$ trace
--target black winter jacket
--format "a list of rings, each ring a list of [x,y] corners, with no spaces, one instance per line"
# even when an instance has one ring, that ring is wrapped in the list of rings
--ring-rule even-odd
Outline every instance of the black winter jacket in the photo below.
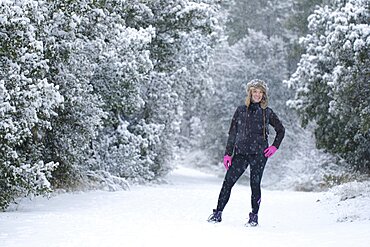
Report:
[[[276,132],[276,136],[272,145],[278,149],[285,135],[285,129],[278,117],[272,110],[271,108],[262,109],[259,103],[252,103],[247,110],[246,105],[242,105],[237,108],[234,114],[229,131],[229,135],[226,147],[225,155],[242,154],[255,154],[262,153],[268,146],[268,125],[270,124]]]

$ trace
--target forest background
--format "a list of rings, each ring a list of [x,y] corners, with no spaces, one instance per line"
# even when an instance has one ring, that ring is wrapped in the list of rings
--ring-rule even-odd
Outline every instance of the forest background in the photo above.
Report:
[[[368,0],[174,0],[40,0],[0,0],[0,206],[3,210],[22,196],[49,195],[52,190],[106,189],[113,190],[126,188],[133,183],[159,182],[174,167],[176,158],[187,156],[194,157],[191,164],[201,169],[217,171],[222,169],[221,161],[233,110],[245,100],[245,84],[255,78],[264,79],[269,85],[270,105],[282,120],[286,128],[286,137],[275,158],[270,160],[267,170],[270,174],[264,185],[273,188],[303,190],[321,190],[335,184],[353,180],[366,179],[370,172],[370,97],[369,74],[370,17]],[[271,129],[270,138],[275,136]]]

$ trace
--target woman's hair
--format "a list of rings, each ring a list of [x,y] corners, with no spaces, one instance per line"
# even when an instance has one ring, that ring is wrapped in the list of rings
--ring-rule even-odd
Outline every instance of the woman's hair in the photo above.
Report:
[[[260,89],[263,93],[263,95],[260,105],[262,109],[266,109],[268,105],[268,88],[266,83],[262,80],[256,79],[254,79],[247,83],[246,92],[247,95],[245,103],[247,107],[249,107],[251,103],[252,91],[254,89]]]

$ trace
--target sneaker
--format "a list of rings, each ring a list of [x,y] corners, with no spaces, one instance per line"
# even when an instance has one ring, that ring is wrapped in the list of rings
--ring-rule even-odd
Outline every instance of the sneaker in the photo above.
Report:
[[[253,227],[254,227],[258,225],[258,214],[255,214],[251,212],[250,214],[249,212],[249,220],[247,224],[245,224]]]
[[[214,223],[218,223],[222,221],[222,211],[218,211],[215,209],[213,209],[213,212],[209,217],[207,221],[210,222]]]

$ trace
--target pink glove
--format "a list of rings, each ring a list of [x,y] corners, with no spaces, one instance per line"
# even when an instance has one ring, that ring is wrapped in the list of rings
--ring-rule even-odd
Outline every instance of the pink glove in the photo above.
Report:
[[[223,162],[226,169],[227,170],[228,170],[232,163],[232,157],[228,155],[226,155],[224,156],[224,160]]]
[[[277,148],[275,146],[271,146],[267,148],[264,150],[265,157],[269,158],[270,157],[277,151]]]

